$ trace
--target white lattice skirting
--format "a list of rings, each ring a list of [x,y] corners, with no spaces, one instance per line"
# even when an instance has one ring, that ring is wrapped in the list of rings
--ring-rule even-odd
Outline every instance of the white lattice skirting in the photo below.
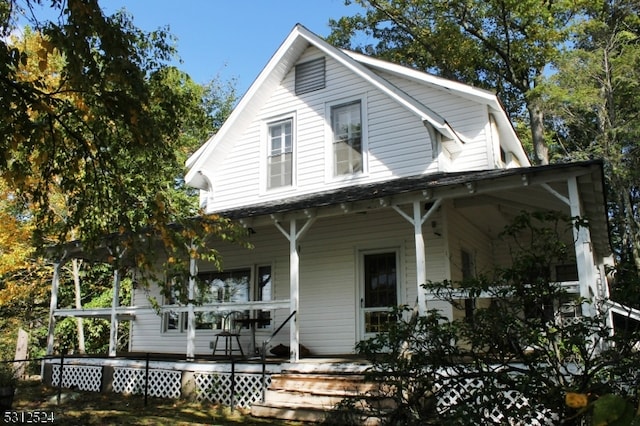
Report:
[[[521,408],[526,407],[530,407],[531,418],[515,420],[507,418],[498,408],[485,412],[483,416],[494,423],[505,424],[520,426],[537,426],[556,425],[559,419],[555,413],[545,409],[533,409],[530,404],[527,398],[517,391],[504,389],[501,393],[502,398],[507,408],[514,407]],[[440,385],[439,388],[442,393],[437,405],[440,412],[446,411],[449,407],[457,405],[461,401],[476,393],[476,391],[484,386],[482,380],[476,379],[468,379],[463,382],[459,380],[453,381],[445,379]]]
[[[148,372],[148,389],[147,394],[150,396],[164,398],[179,398],[181,395],[181,372],[179,371],[160,369],[150,369]],[[145,394],[145,369],[118,367],[114,368],[113,383],[113,391],[117,393],[134,394]]]
[[[62,387],[67,388],[77,388],[78,390],[99,392],[101,390],[102,374],[102,366],[84,366],[64,365],[62,372]],[[53,364],[52,367],[52,386],[59,386],[60,382],[60,365]]]
[[[201,402],[205,401],[244,408],[248,408],[254,403],[262,399],[263,381],[260,365],[237,365],[233,375],[231,365],[194,364],[186,363],[152,362],[146,366],[144,362],[115,360],[66,360],[62,370],[62,387],[88,391],[100,392],[103,388],[111,388],[115,393],[134,394],[145,394],[145,385],[148,396],[163,398],[178,398],[193,393],[197,401]],[[52,385],[58,386],[60,382],[60,364],[51,361]],[[271,382],[271,370],[265,373],[265,390]],[[111,369],[114,373],[105,375],[105,369]],[[106,379],[110,383],[103,383]],[[183,385],[188,387],[183,390]],[[280,371],[278,367],[275,371]]]
[[[231,373],[195,373],[194,376],[196,387],[196,399],[200,402],[207,401],[222,404],[229,406],[234,405],[238,407],[248,408],[254,403],[261,399],[263,386],[262,380],[262,376],[258,374],[250,374],[236,373],[233,377]],[[265,388],[269,386],[271,379],[268,374],[265,379],[266,383]],[[231,384],[233,379],[236,384]]]

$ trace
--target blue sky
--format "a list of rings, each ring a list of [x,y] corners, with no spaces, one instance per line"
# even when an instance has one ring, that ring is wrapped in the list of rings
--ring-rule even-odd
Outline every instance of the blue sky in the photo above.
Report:
[[[107,15],[124,8],[132,15],[136,26],[148,31],[167,26],[172,34],[176,36],[178,53],[183,62],[176,65],[199,83],[206,83],[219,74],[223,80],[237,77],[237,87],[239,96],[244,93],[297,22],[320,36],[327,36],[329,32],[328,20],[355,14],[359,9],[356,5],[344,6],[344,0],[128,0],[99,0],[103,9]]]

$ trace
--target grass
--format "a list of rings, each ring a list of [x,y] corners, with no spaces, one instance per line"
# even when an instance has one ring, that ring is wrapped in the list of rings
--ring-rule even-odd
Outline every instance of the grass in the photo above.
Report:
[[[253,418],[245,410],[232,410],[227,407],[206,403],[200,403],[183,400],[149,398],[145,406],[144,396],[74,391],[62,389],[60,403],[58,403],[58,389],[44,385],[37,381],[23,381],[18,385],[12,409],[16,412],[32,413],[38,411],[53,413],[55,425],[204,425],[218,425],[222,426],[237,425],[261,426],[272,425],[298,425],[298,423]]]

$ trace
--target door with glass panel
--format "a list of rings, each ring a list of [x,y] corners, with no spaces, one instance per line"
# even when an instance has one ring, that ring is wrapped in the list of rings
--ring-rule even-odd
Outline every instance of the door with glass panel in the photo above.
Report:
[[[370,252],[362,253],[360,257],[361,269],[360,302],[360,339],[367,339],[379,333],[387,331],[390,323],[397,320],[392,311],[393,307],[398,306],[398,299],[399,283],[397,267],[399,263],[397,251],[386,251],[382,252]]]

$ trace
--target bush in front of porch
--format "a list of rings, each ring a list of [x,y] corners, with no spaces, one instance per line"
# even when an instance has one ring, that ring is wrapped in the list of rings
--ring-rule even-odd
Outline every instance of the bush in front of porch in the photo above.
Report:
[[[640,377],[640,353],[634,345],[640,341],[640,334],[633,330],[612,331],[604,305],[580,298],[554,282],[549,271],[551,266],[565,263],[573,249],[560,234],[572,231],[572,226],[585,226],[579,221],[573,221],[555,214],[520,214],[502,234],[517,246],[510,267],[497,269],[489,276],[481,276],[458,283],[444,282],[426,284],[424,289],[464,312],[469,300],[485,298],[487,303],[479,303],[463,317],[452,319],[433,309],[422,317],[405,305],[395,311],[402,320],[390,325],[388,331],[357,345],[357,349],[371,360],[373,367],[368,378],[380,384],[375,400],[392,400],[384,405],[370,403],[365,414],[391,425],[459,424],[584,425],[638,425]]]

